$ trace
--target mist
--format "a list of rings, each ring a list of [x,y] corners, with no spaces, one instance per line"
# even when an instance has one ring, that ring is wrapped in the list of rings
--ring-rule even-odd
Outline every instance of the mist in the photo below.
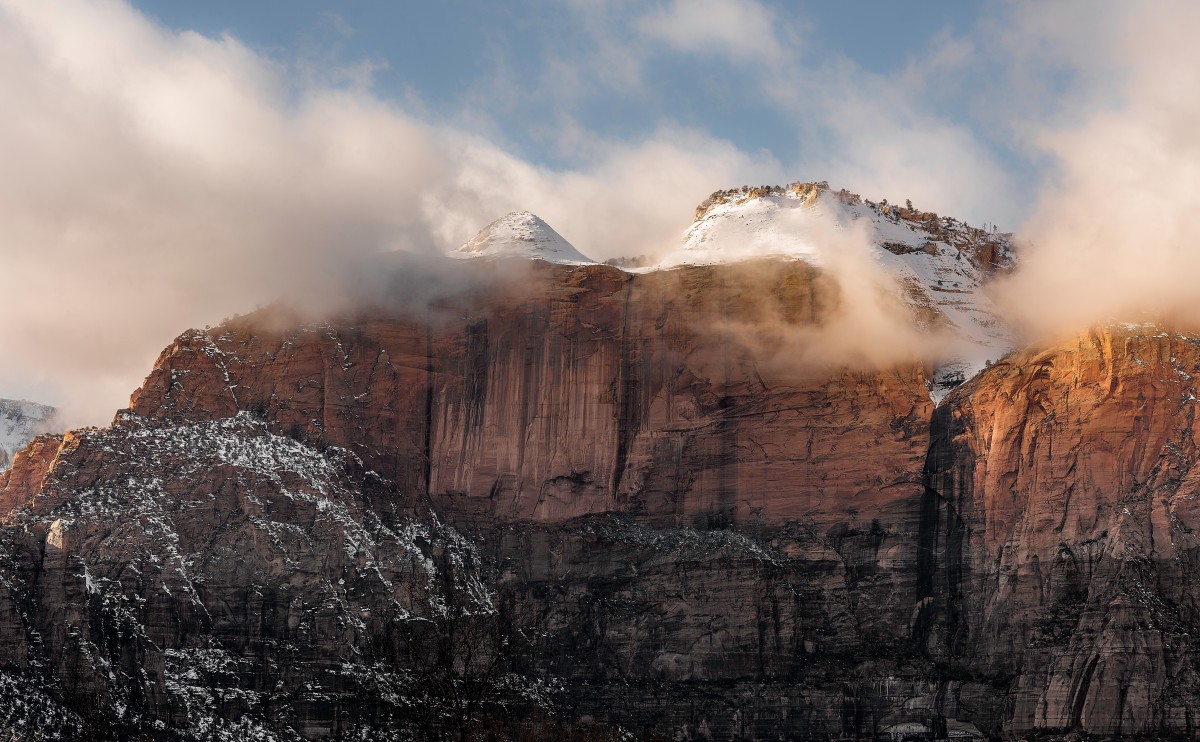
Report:
[[[1019,271],[997,287],[1007,315],[1036,341],[1072,334],[1097,323],[1160,321],[1200,328],[1200,187],[1200,96],[1200,49],[1192,33],[1200,21],[1200,7],[1190,3],[1168,2],[1146,7],[1125,3],[1086,9],[1098,17],[1090,25],[1091,43],[1103,53],[1085,52],[1070,44],[1082,90],[1033,133],[1035,143],[1052,157],[1055,167],[1029,220],[1018,230],[1023,247]],[[1023,10],[1026,23],[1035,28],[1055,27],[1041,22],[1044,10],[1032,6]]]
[[[227,36],[218,39],[160,28],[122,2],[77,0],[40,3],[0,0],[0,95],[17,115],[1,116],[0,233],[5,309],[0,315],[0,397],[28,398],[60,406],[69,425],[106,424],[149,370],[158,352],[177,334],[281,298],[319,307],[366,289],[359,285],[372,256],[388,251],[407,251],[429,271],[444,250],[458,246],[499,215],[515,209],[533,209],[596,259],[673,243],[696,203],[716,186],[782,172],[778,164],[692,130],[668,128],[636,144],[592,141],[584,167],[558,172],[532,164],[467,131],[414,117],[363,87],[333,87],[296,74]]]
[[[1014,219],[1015,203],[1031,215],[1019,226],[1020,268],[996,286],[998,304],[1031,341],[1076,332],[1098,322],[1155,319],[1200,326],[1200,305],[1192,276],[1200,272],[1200,129],[1200,49],[1189,36],[1200,10],[1185,2],[1164,2],[1149,9],[1121,3],[1011,4],[983,32],[995,42],[949,36],[929,67],[915,88],[839,65],[838,72],[795,70],[781,50],[777,64],[747,68],[778,105],[811,110],[810,92],[834,96],[819,117],[837,127],[836,148],[808,151],[799,161],[831,172],[804,170],[703,131],[664,120],[651,135],[611,141],[565,123],[558,144],[574,151],[573,167],[549,168],[458,121],[439,120],[380,97],[356,69],[313,76],[311,65],[283,65],[234,39],[166,30],[118,0],[0,1],[0,95],[11,114],[0,118],[0,264],[4,301],[0,320],[0,396],[57,404],[69,425],[106,424],[175,335],[281,299],[316,314],[380,289],[418,297],[470,288],[440,256],[509,210],[532,210],[591,258],[666,254],[677,245],[696,205],[714,190],[735,185],[843,178],[838,184],[869,196],[962,197],[975,206],[1011,193],[995,210]],[[774,363],[880,365],[953,353],[952,338],[913,330],[865,254],[861,234],[827,233],[836,259],[825,266],[850,302],[817,334],[768,320],[750,342]],[[995,102],[982,109],[1022,155],[1045,164],[1046,177],[1022,183],[968,127],[927,115],[912,90],[962,86],[951,76],[974,53],[997,67]],[[372,268],[383,253],[399,253],[412,266],[409,285],[379,284]],[[641,25],[641,43],[683,44],[660,25]],[[734,65],[744,62],[744,31],[720,47]],[[1069,94],[1046,82],[1064,76],[1073,82]],[[943,212],[960,204],[920,203]]]
[[[899,365],[932,365],[959,351],[960,337],[949,327],[932,320],[907,303],[903,288],[878,260],[878,247],[866,222],[843,214],[836,201],[819,210],[805,206],[781,209],[771,227],[742,231],[733,223],[728,231],[714,230],[703,237],[713,250],[741,261],[722,265],[722,282],[729,285],[718,295],[735,294],[728,307],[712,309],[717,318],[707,330],[720,337],[722,343],[743,350],[765,377],[780,383],[821,376],[843,369],[869,371]],[[803,254],[804,260],[782,265],[780,256]],[[687,263],[682,250],[671,257],[672,262]]]

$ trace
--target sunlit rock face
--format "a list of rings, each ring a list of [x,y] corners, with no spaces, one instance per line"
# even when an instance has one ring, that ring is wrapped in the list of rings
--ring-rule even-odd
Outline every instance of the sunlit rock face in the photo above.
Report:
[[[931,544],[921,640],[932,656],[961,663],[984,676],[1013,678],[1004,728],[1021,733],[1038,728],[1081,729],[1097,735],[1194,735],[1198,692],[1195,643],[1200,555],[1197,528],[1196,374],[1200,374],[1200,338],[1149,325],[1100,329],[1063,345],[1011,355],[959,390],[935,413],[928,471],[927,513],[938,523],[923,538]]]
[[[897,362],[883,370],[818,364],[806,350],[846,296],[811,262],[773,259],[630,273],[608,266],[532,262],[487,288],[419,310],[383,305],[312,324],[272,309],[178,337],[110,428],[37,438],[0,479],[0,698],[29,698],[12,717],[68,733],[179,734],[187,738],[456,737],[473,717],[551,710],[563,720],[602,719],[626,730],[697,739],[868,738],[883,734],[1021,737],[1036,732],[1188,738],[1198,714],[1196,662],[1195,405],[1200,356],[1195,338],[1152,326],[1104,328],[1058,346],[1018,352],[994,364],[935,406],[924,364]]]
[[[918,364],[884,372],[798,368],[778,356],[768,365],[749,338],[731,335],[722,325],[738,319],[739,331],[786,305],[792,316],[771,319],[771,334],[811,327],[835,300],[815,270],[801,263],[766,263],[756,268],[694,267],[662,274],[632,275],[607,266],[537,267],[520,293],[483,298],[442,311],[432,326],[396,316],[362,316],[342,322],[262,332],[252,317],[209,332],[188,332],[166,351],[131,403],[136,415],[174,420],[219,419],[248,409],[302,440],[354,450],[368,468],[412,490],[428,491],[448,511],[502,520],[555,522],[591,513],[630,511],[665,525],[693,525],[709,520],[739,524],[806,516],[832,502],[866,511],[894,492],[918,492],[931,404],[923,371]],[[860,454],[851,461],[838,455],[857,445]]]

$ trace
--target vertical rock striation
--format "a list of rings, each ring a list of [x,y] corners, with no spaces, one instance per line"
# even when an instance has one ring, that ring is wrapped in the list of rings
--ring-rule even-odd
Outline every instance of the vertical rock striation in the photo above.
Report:
[[[462,731],[469,717],[535,708],[693,739],[873,738],[880,733],[1017,737],[1034,734],[1151,738],[1195,736],[1197,700],[1197,443],[1194,425],[1200,341],[1152,326],[1101,328],[1066,344],[1009,355],[933,406],[927,370],[916,364],[875,371],[817,366],[796,350],[846,297],[805,262],[753,262],[631,274],[607,266],[536,263],[516,281],[418,311],[383,306],[312,324],[269,310],[178,337],[110,428],[36,439],[0,478],[0,699],[37,698],[21,722],[83,734],[282,739],[361,736],[434,738]]]
[[[1199,688],[1196,671],[1197,587],[1197,504],[1196,374],[1200,372],[1200,339],[1150,326],[1121,326],[1097,330],[1063,346],[1011,355],[959,390],[935,413],[928,473],[929,527],[925,527],[923,580],[932,584],[931,620],[923,636],[933,655],[991,677],[1011,677],[1004,727],[1016,734],[1038,729],[1079,730],[1098,735],[1195,735]]]

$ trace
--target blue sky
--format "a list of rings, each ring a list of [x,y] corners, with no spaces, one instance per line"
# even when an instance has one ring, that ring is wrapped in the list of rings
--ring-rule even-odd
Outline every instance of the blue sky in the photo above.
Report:
[[[172,0],[134,0],[133,5],[157,22],[176,31],[195,31],[215,38],[227,33],[301,77],[317,76],[332,84],[366,83],[374,94],[419,116],[482,134],[530,163],[556,168],[577,167],[590,156],[579,140],[642,141],[669,127],[700,131],[745,151],[770,154],[786,179],[834,179],[855,190],[877,186],[871,176],[852,183],[861,169],[838,160],[836,149],[856,146],[837,131],[838,123],[817,113],[828,86],[897,88],[912,84],[924,66],[954,64],[938,58],[948,53],[978,53],[979,39],[1001,8],[985,2],[717,2],[710,0],[651,3],[566,1],[405,3],[300,1],[284,3],[218,1],[183,4]],[[1031,174],[1029,158],[1011,146],[1011,131],[989,129],[979,108],[987,86],[956,79],[946,84],[946,92],[922,89],[913,108],[947,126],[963,128],[1000,177]],[[1028,204],[981,204],[983,194],[968,194],[975,199],[927,206],[952,210],[976,221],[1003,221],[1010,229]],[[705,28],[681,28],[677,37],[666,27],[683,25],[681,16],[714,17],[719,6],[735,6],[734,15],[764,21],[757,29],[752,21],[721,39]],[[772,86],[791,87],[798,101],[764,89],[762,66],[779,68]],[[872,128],[881,135],[888,130],[885,107]],[[981,79],[987,73],[973,68],[966,75]],[[913,194],[879,193],[875,197],[906,197]],[[939,191],[914,187],[918,196]]]
[[[372,75],[375,91],[402,104],[417,99],[438,115],[453,118],[479,107],[480,94],[501,77],[529,81],[532,94],[546,62],[590,52],[596,43],[588,27],[601,12],[554,0],[538,0],[502,3],[474,1],[434,3],[336,2],[309,0],[281,3],[217,0],[201,3],[180,3],[173,0],[134,0],[133,5],[155,20],[175,30],[194,30],[214,37],[229,32],[263,54],[287,62],[310,56],[321,63],[349,66],[364,62],[377,67]],[[747,146],[787,150],[796,146],[783,118],[738,85],[737,74],[721,75],[725,59],[709,65],[704,54],[681,55],[668,52],[655,57],[649,96],[613,88],[586,100],[535,100],[529,109],[507,110],[499,104],[476,112],[492,118],[514,142],[537,145],[525,133],[539,116],[575,113],[603,135],[628,136],[648,132],[665,116],[739,140]],[[892,75],[924,54],[935,39],[974,29],[987,3],[935,1],[914,4],[869,0],[862,2],[766,2],[778,31],[791,36],[799,58],[817,66],[841,59],[873,74]],[[615,31],[629,33],[628,24],[653,4],[638,2],[611,11]]]
[[[773,0],[545,0],[429,3],[208,0],[0,0],[0,266],[7,285],[0,306],[0,397],[35,399],[71,408],[76,422],[103,423],[126,399],[171,337],[281,297],[302,297],[307,304],[339,301],[336,278],[365,257],[396,249],[426,257],[455,248],[507,211],[532,210],[590,258],[661,254],[675,246],[707,194],[727,187],[821,180],[853,191],[1016,232],[1024,248],[1009,307],[1021,321],[1058,330],[1154,311],[1195,312],[1200,224],[1200,53],[1200,6],[1188,0],[1011,0],[988,2],[777,2]]]

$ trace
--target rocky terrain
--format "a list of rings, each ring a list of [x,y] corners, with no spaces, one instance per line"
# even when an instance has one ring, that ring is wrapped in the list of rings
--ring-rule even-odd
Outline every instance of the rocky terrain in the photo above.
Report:
[[[35,438],[0,478],[0,721],[19,738],[208,739],[481,739],[510,720],[555,716],[555,737],[610,739],[619,733],[680,739],[1194,738],[1200,716],[1196,409],[1200,338],[1151,324],[1101,327],[1060,344],[1014,351],[955,389],[931,394],[936,368],[918,359],[881,369],[825,364],[803,352],[848,298],[816,261],[752,255],[745,260],[629,272],[595,262],[536,260],[505,271],[477,259],[457,266],[495,279],[421,310],[384,302],[313,323],[274,307],[178,337],[109,427]],[[949,229],[945,242],[979,277],[999,268],[986,234]],[[912,210],[895,225],[927,224]]]

